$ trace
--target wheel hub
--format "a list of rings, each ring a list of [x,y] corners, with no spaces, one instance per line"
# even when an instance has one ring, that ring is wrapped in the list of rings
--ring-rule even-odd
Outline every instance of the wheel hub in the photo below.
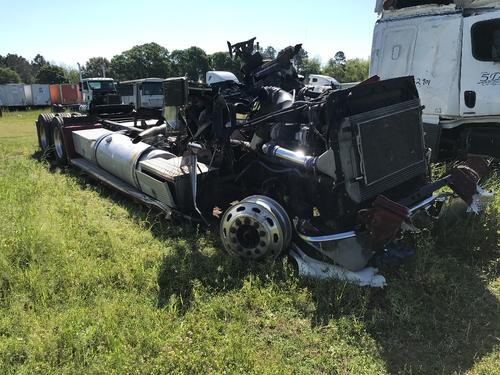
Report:
[[[270,198],[259,196],[252,196],[229,208],[225,213],[222,219],[220,228],[222,241],[225,249],[232,255],[247,259],[258,260],[268,257],[275,258],[288,247],[291,237],[291,224],[285,211],[279,204]]]
[[[251,249],[258,246],[260,242],[260,236],[258,231],[255,226],[249,224],[245,224],[241,226],[236,230],[236,236],[239,243],[243,246],[241,247]],[[255,225],[259,225],[256,222]]]

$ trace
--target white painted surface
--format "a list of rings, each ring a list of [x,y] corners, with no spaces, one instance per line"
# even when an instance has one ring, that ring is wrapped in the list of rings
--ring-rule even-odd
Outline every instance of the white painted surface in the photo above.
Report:
[[[206,83],[210,85],[213,84],[226,81],[232,81],[238,83],[239,83],[239,81],[235,75],[231,72],[223,71],[208,71],[206,74]]]
[[[28,105],[26,98],[25,85],[23,84],[6,84],[4,85],[0,85],[0,101],[2,104],[2,106],[9,107],[15,107],[19,106],[20,107]]]
[[[500,27],[500,9],[496,8],[480,9],[474,10],[471,15],[452,6],[431,6],[417,7],[385,12],[383,17],[376,23],[373,40],[370,75],[378,75],[383,79],[414,75],[424,109],[424,119],[430,120],[425,123],[440,123],[446,128],[456,127],[466,122],[471,123],[497,122],[500,114],[500,62],[490,61],[481,61],[473,55],[472,31],[478,23],[491,20],[498,20]],[[472,108],[467,107],[464,96],[467,91],[475,92],[476,102]],[[490,5],[500,5],[500,1],[470,1],[468,6]]]
[[[49,106],[51,103],[50,95],[49,86],[48,84],[32,84],[31,87],[32,100],[32,104],[36,106]]]
[[[445,15],[437,15],[379,21],[375,28],[373,41],[370,71],[370,76],[377,75],[384,79],[413,75],[423,104],[425,115],[456,116],[460,115],[459,99],[461,56],[461,40],[462,16],[459,12]]]
[[[163,83],[164,79],[160,78],[147,78],[120,82],[119,92],[123,103],[126,104],[132,104],[136,109],[145,108],[154,108],[159,109],[163,107],[164,100],[163,91]],[[129,93],[125,95],[123,93],[123,87],[127,85]]]
[[[471,37],[471,30],[473,26],[479,22],[494,19],[500,19],[500,10],[472,16],[464,18],[464,24],[462,58],[461,92],[460,97],[460,115],[464,117],[490,116],[500,114],[500,62],[488,61],[480,61],[474,57],[471,48],[472,44]],[[474,91],[476,94],[476,105],[472,108],[468,108],[465,104],[465,91]]]

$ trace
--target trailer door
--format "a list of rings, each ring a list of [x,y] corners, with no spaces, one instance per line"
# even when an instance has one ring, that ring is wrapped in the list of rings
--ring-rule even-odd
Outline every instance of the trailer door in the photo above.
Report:
[[[500,114],[500,10],[475,16],[471,16],[464,19],[464,25],[462,59],[461,94],[461,116],[491,116]]]

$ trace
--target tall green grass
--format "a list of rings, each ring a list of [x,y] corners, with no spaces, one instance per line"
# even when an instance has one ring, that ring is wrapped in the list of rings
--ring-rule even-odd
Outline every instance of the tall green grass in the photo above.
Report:
[[[402,268],[383,270],[390,285],[384,290],[365,289],[335,281],[319,282],[297,278],[283,260],[271,265],[248,265],[229,258],[222,252],[216,234],[202,233],[190,226],[172,226],[157,214],[133,203],[88,179],[75,169],[62,171],[36,159],[35,112],[5,113],[0,120],[0,374],[100,373],[216,374],[399,374],[500,374],[500,289],[498,197],[484,216],[476,217],[449,214],[447,223],[430,226],[421,234],[410,239],[417,246],[417,255]],[[491,178],[489,185],[500,189],[497,178]]]

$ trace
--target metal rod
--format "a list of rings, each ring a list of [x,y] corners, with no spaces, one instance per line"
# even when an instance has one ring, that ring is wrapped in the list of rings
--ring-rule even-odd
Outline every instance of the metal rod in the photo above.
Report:
[[[301,233],[296,228],[296,232],[301,239],[307,242],[315,243],[337,241],[343,240],[356,237],[356,231],[351,231],[321,236],[308,236]],[[454,194],[448,193],[440,193],[442,194],[435,195],[428,198],[411,207],[409,210],[410,214],[413,214],[420,210],[429,207],[433,203],[438,200],[448,198]]]
[[[325,242],[336,241],[343,240],[356,237],[356,233],[355,231],[351,231],[345,232],[328,235],[313,237],[315,236],[308,236],[301,233],[296,229],[296,231],[298,235],[301,239],[305,241],[314,243]]]
[[[434,195],[418,203],[410,208],[409,209],[410,214],[413,214],[422,209],[424,209],[428,207],[433,204],[436,200],[444,199],[449,197],[453,195],[452,193],[440,193],[442,194]]]

